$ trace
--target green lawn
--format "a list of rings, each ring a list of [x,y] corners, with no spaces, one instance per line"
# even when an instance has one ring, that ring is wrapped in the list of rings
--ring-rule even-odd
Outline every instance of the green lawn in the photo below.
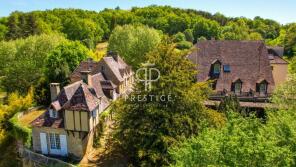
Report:
[[[33,111],[25,115],[24,115],[18,119],[19,124],[23,126],[30,127],[30,123],[38,117],[45,112],[45,109],[41,109],[39,110]]]

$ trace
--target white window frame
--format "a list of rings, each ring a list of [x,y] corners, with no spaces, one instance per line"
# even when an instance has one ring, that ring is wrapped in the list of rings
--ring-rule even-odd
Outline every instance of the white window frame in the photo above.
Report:
[[[61,145],[60,138],[59,134],[53,133],[49,133],[50,148],[52,150],[61,150]]]

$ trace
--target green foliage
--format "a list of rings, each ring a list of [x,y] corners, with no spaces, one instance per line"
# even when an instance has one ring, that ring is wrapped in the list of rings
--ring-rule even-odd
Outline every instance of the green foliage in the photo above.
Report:
[[[243,117],[235,113],[228,113],[228,121],[225,127],[221,129],[216,129],[210,128],[205,130],[197,136],[184,142],[177,146],[174,147],[169,151],[175,161],[171,166],[242,166],[240,167],[249,166],[295,166],[295,146],[294,148],[295,140],[295,129],[296,124],[291,119],[295,116],[295,112],[287,111],[282,111],[278,113],[269,113],[270,120],[266,125],[261,123],[259,119],[252,117]],[[276,117],[281,114],[280,118]]]
[[[161,40],[161,36],[159,32],[154,29],[150,28],[146,26],[128,25],[124,25],[126,26],[119,26],[114,29],[110,37],[109,41],[108,50],[111,51],[115,51],[119,53],[125,60],[129,65],[131,65],[135,68],[139,67],[140,63],[144,62],[146,53],[147,53],[155,48],[159,44]]]
[[[252,40],[263,40],[263,38],[260,33],[254,32],[253,32],[249,34],[249,39]]]
[[[228,95],[230,96],[225,96],[221,101],[218,107],[218,111],[220,112],[235,111],[239,112],[241,111],[240,104],[238,98],[234,95]]]
[[[245,40],[249,39],[249,29],[246,23],[243,19],[239,19],[237,22],[231,21],[227,23],[225,27],[223,27],[222,34],[222,39],[229,40]]]
[[[8,104],[6,105],[0,105],[0,148],[2,144],[2,143],[7,137],[7,130],[9,130],[8,121],[15,113],[26,110],[33,105],[33,89],[30,89],[30,90],[26,96],[20,96],[17,92],[13,93],[10,94],[8,98]]]
[[[278,86],[274,92],[272,97],[272,101],[279,107],[283,109],[288,109],[295,110],[296,108],[296,73],[291,73],[289,76],[287,81],[281,85]]]
[[[186,39],[185,35],[181,32],[177,32],[179,33],[175,34],[173,38],[174,38],[174,42],[179,42],[187,40]]]
[[[4,25],[0,23],[0,41],[5,39],[5,38],[7,31],[7,27]]]
[[[260,33],[263,38],[266,39],[274,39],[278,37],[279,35],[280,28],[280,24],[278,22],[268,19],[263,19],[259,17],[255,17],[253,22],[252,23],[251,28],[254,29],[255,32]]]
[[[102,39],[104,33],[101,27],[93,21],[89,19],[71,18],[73,19],[67,19],[63,28],[63,32],[68,35],[67,36],[67,37],[72,40],[78,40],[80,41],[90,48],[94,48],[97,43]]]
[[[193,42],[194,41],[193,30],[191,29],[187,29],[182,33],[184,33],[186,41]]]
[[[25,146],[30,147],[31,145],[31,143],[32,129],[31,129],[20,124],[19,125],[18,118],[18,113],[17,113],[9,120],[8,124],[9,128],[9,132],[14,138],[15,139],[22,141],[25,145]]]
[[[203,36],[204,37],[208,39],[214,38],[216,39],[220,39],[220,34],[221,28],[219,24],[215,21],[204,19],[198,19],[196,22],[195,26],[193,28],[193,34],[196,39],[197,39]]]
[[[0,156],[0,166],[15,166],[19,163],[17,159],[17,156],[15,152],[16,148],[16,139],[20,139],[24,141],[27,145],[30,145],[30,141],[31,137],[29,129],[23,127],[16,123],[16,116],[12,116],[18,112],[27,110],[28,108],[33,106],[33,91],[31,88],[30,90],[26,96],[22,96],[17,93],[18,92],[12,93],[10,94],[8,98],[8,104],[6,105],[1,105],[0,103],[0,148],[1,150],[5,150]],[[12,122],[8,120],[12,118]]]
[[[45,62],[46,66],[46,70],[45,75],[47,80],[51,82],[55,82],[60,83],[64,85],[68,83],[69,76],[80,63],[80,62],[84,60],[88,57],[89,51],[85,46],[80,43],[76,41],[77,42],[66,42],[58,46],[50,52]]]
[[[0,63],[0,76],[4,76],[3,77],[1,84],[7,92],[19,91],[21,93],[26,93],[31,86],[36,84],[39,79],[43,74],[45,60],[49,52],[50,52],[59,44],[66,39],[62,37],[57,35],[42,35],[40,36],[32,36],[25,39],[17,39],[19,40],[5,42],[5,41],[0,42],[0,61],[5,63]]]
[[[192,42],[185,41],[181,41],[176,44],[176,48],[181,50],[188,49],[192,48],[193,45]]]
[[[147,61],[156,65],[153,67],[158,69],[161,75],[158,81],[154,83],[149,91],[145,91],[142,84],[137,85],[135,89],[140,91],[133,92],[127,100],[122,99],[118,101],[112,109],[115,116],[116,123],[115,138],[130,157],[133,164],[137,166],[157,166],[168,165],[170,158],[167,151],[169,147],[177,141],[182,140],[198,133],[201,127],[201,120],[207,120],[209,115],[202,102],[206,99],[208,90],[207,84],[203,83],[193,83],[195,73],[194,66],[186,57],[187,53],[183,52],[176,52],[173,46],[165,44],[161,44],[158,48],[147,55]],[[171,96],[171,100],[161,101],[155,99],[141,100],[132,100],[132,97],[155,96],[160,96],[162,95],[166,97]]]
[[[168,6],[157,6],[154,5],[141,8],[135,7],[130,10],[114,9],[105,9],[100,12],[89,11],[77,9],[58,9],[42,11],[35,11],[26,13],[20,12],[12,12],[9,17],[0,18],[0,39],[10,39],[23,38],[32,35],[36,35],[44,33],[63,33],[69,39],[74,40],[78,40],[90,48],[94,48],[96,43],[107,40],[115,27],[119,25],[123,26],[127,24],[143,24],[161,31],[166,34],[173,35],[179,32],[183,32],[186,36],[186,40],[190,42],[195,41],[202,36],[208,39],[213,38],[218,39],[241,40],[265,40],[273,45],[286,46],[285,53],[292,57],[296,49],[294,38],[295,35],[294,24],[290,24],[283,26],[273,20],[256,17],[253,20],[242,17],[232,18],[226,17],[220,13],[212,14],[207,12],[188,9],[181,9]],[[286,31],[287,36],[281,32]]]
[[[274,40],[268,39],[266,40],[266,44],[270,46],[284,46],[286,34],[286,30],[285,29],[281,29],[280,32],[279,36],[277,38],[273,39]]]
[[[291,60],[289,62],[289,70],[290,74],[296,74],[296,57],[295,57],[291,58]]]
[[[295,34],[296,30],[296,23],[295,23],[288,25],[286,30],[286,34],[285,38],[284,43],[285,50],[287,55],[290,56],[296,55],[296,32]]]

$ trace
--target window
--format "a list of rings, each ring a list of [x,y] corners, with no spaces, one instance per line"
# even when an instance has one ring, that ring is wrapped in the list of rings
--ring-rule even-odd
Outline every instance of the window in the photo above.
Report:
[[[230,66],[231,65],[224,65],[223,68],[224,72],[230,72],[231,71]]]
[[[241,93],[242,83],[240,82],[236,82],[234,85],[234,92],[237,96],[238,95]]]
[[[220,72],[220,64],[217,63],[215,64],[214,65],[213,73],[215,74],[219,74]]]
[[[50,133],[49,135],[50,141],[50,148],[53,149],[61,149],[60,142],[60,138],[58,134],[54,133]]]
[[[265,83],[261,83],[259,87],[260,96],[261,95],[265,95],[267,91],[267,84]]]
[[[97,109],[96,109],[92,111],[92,117],[95,118],[96,118],[97,114]]]
[[[51,118],[58,118],[58,112],[52,109],[49,109],[49,113]]]

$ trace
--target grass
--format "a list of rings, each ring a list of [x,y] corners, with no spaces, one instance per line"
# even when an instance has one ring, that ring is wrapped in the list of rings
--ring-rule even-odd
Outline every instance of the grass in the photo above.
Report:
[[[30,127],[30,123],[33,121],[39,116],[45,112],[45,109],[41,109],[39,110],[33,111],[27,114],[22,116],[23,117],[20,117],[18,121],[20,125]]]

